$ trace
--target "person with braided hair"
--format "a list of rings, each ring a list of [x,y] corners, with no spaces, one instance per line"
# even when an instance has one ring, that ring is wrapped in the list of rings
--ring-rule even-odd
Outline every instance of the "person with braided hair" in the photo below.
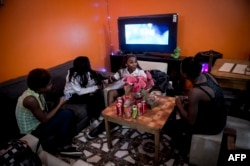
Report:
[[[87,111],[90,118],[90,123],[94,128],[98,126],[100,122],[99,121],[100,116],[101,112],[105,107],[104,99],[102,89],[103,91],[103,80],[105,80],[105,78],[103,77],[96,71],[91,68],[91,65],[88,57],[84,56],[80,56],[76,58],[75,58],[73,62],[73,67],[69,69],[68,73],[66,77],[66,83],[64,89],[64,94],[67,96],[69,93],[71,97],[67,103],[74,104],[86,104],[87,106]]]

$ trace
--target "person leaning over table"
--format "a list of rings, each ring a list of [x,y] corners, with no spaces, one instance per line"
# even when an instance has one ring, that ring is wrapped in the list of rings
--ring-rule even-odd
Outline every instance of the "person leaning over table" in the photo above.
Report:
[[[76,148],[71,146],[73,136],[72,132],[75,124],[73,120],[74,116],[73,112],[67,109],[61,109],[61,107],[66,101],[65,97],[61,97],[57,105],[53,109],[49,110],[48,109],[44,96],[48,92],[52,89],[51,74],[45,69],[37,68],[30,71],[28,75],[27,80],[28,89],[26,89],[18,99],[15,112],[17,123],[21,134],[28,134],[30,133],[38,138],[42,145],[43,149],[51,153],[59,153],[67,155],[76,154],[80,155],[82,152],[77,152]],[[53,143],[49,142],[51,136],[55,136]]]
[[[186,157],[189,151],[191,143],[192,134],[199,134],[214,135],[220,133],[223,129],[226,123],[226,112],[224,100],[224,96],[222,90],[215,79],[211,74],[207,73],[201,73],[201,64],[196,57],[188,57],[182,60],[180,67],[181,73],[184,77],[192,82],[193,86],[189,91],[187,96],[178,96],[176,99],[176,116],[168,121],[164,127],[164,131],[172,138],[175,146],[180,149],[180,153],[181,157]],[[181,118],[174,118],[179,116]]]

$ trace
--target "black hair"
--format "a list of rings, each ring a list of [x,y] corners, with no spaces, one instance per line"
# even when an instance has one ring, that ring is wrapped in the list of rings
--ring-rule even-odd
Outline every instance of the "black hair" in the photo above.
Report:
[[[45,88],[49,83],[51,79],[51,75],[50,74],[46,69],[41,68],[37,68],[32,70],[31,70],[28,75],[27,80],[27,84],[30,89],[36,91],[42,88]]]
[[[126,68],[126,64],[129,58],[134,57],[136,59],[137,62],[137,59],[136,55],[132,54],[125,54],[123,57],[123,61],[121,67],[122,68]],[[137,68],[142,69],[139,64],[138,61],[137,64]]]
[[[186,58],[182,60],[181,67],[182,72],[186,74],[189,78],[194,79],[200,75],[202,66],[198,59],[194,57],[186,57]]]
[[[90,75],[93,80],[94,78],[96,82],[97,80],[97,72],[96,72],[93,70],[92,70],[90,62],[88,57],[84,56],[80,56],[76,58],[75,58],[73,62],[73,66],[74,67],[70,68],[69,79],[70,82],[72,78],[76,78],[78,75],[80,79],[80,83],[81,87],[86,87],[86,86],[88,83],[88,72],[90,72]]]

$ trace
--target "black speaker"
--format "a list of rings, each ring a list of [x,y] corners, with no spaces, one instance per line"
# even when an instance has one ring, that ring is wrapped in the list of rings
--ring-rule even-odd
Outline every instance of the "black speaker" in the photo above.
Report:
[[[221,58],[222,58],[222,54],[218,52],[213,50],[209,50],[209,51],[198,52],[195,56],[200,62],[207,62],[211,68],[213,66],[216,60],[216,59]]]

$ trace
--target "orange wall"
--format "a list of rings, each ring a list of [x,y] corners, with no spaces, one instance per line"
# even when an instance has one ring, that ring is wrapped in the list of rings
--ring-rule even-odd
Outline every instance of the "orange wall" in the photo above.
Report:
[[[38,67],[48,68],[72,59],[80,55],[85,55],[89,56],[94,69],[99,69],[103,67],[109,68],[109,51],[118,51],[117,20],[118,16],[129,16],[151,14],[160,14],[177,12],[179,16],[178,43],[182,50],[180,55],[193,55],[200,51],[204,51],[212,49],[223,53],[224,58],[228,58],[247,59],[250,53],[250,0],[218,0],[214,1],[210,0],[203,1],[197,0],[180,0],[176,1],[168,0],[85,0],[73,0],[69,1],[55,0],[35,0],[10,1],[4,0],[5,5],[0,7],[0,64],[1,68],[0,73],[0,82],[1,82],[27,74],[32,69]],[[106,18],[110,15],[110,21]]]
[[[181,54],[187,56],[194,55],[198,52],[212,49],[223,53],[223,58],[232,58],[247,59],[250,54],[250,0],[202,0],[175,0],[177,1],[169,0],[128,0],[109,0],[110,4],[111,26],[112,35],[111,41],[115,49],[118,49],[117,24],[116,20],[120,16],[129,16],[149,14],[177,13],[179,14],[178,35],[178,45],[182,48]]]
[[[4,6],[0,7],[0,49],[1,54],[0,61],[1,65],[0,76],[0,82],[6,80],[27,74],[29,70],[38,67],[48,68],[72,59],[80,55],[86,55],[90,57],[93,68],[99,68],[105,66],[109,66],[108,61],[106,46],[108,42],[107,36],[106,3],[104,0],[70,0],[66,1],[58,0],[22,0],[8,1],[6,0]]]

